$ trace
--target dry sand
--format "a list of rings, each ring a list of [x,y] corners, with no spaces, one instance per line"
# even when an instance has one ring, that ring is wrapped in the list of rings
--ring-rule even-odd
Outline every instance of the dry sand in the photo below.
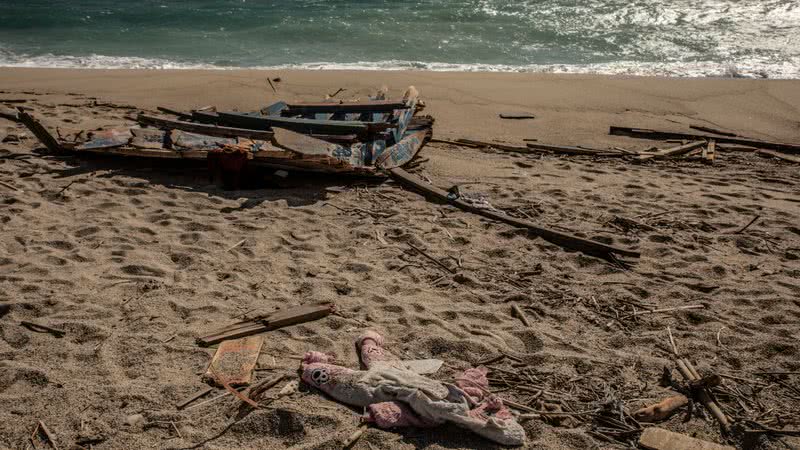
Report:
[[[463,195],[484,196],[493,206],[548,226],[642,251],[642,257],[629,271],[599,259],[564,250],[509,227],[430,202],[389,182],[377,185],[291,175],[282,188],[225,192],[209,184],[203,168],[142,161],[49,155],[32,151],[41,146],[16,125],[0,118],[0,137],[21,136],[21,141],[0,143],[0,302],[12,304],[11,312],[0,319],[0,447],[23,448],[38,419],[46,423],[64,449],[81,442],[96,449],[185,448],[215,435],[227,426],[231,397],[186,411],[176,411],[174,404],[197,390],[213,351],[195,346],[194,338],[239,318],[302,303],[333,301],[340,312],[333,317],[269,333],[259,361],[258,379],[296,371],[297,356],[308,350],[331,352],[354,368],[353,339],[368,326],[387,336],[388,346],[399,358],[442,358],[446,365],[436,376],[447,381],[459,370],[503,351],[517,356],[537,374],[536,382],[555,392],[530,403],[537,410],[559,402],[580,411],[599,399],[618,399],[630,412],[667,394],[658,384],[664,366],[673,367],[666,327],[671,327],[680,351],[691,358],[702,374],[721,373],[742,379],[725,379],[725,387],[742,391],[750,416],[777,427],[799,428],[797,378],[778,379],[783,385],[752,373],[760,371],[800,371],[800,195],[798,166],[745,153],[723,152],[714,166],[674,161],[643,164],[583,157],[517,156],[435,144],[425,147],[421,173],[443,187],[460,184]],[[153,109],[157,104],[185,109],[207,105],[250,110],[277,99],[318,99],[342,86],[345,98],[363,97],[385,84],[395,96],[411,83],[419,89],[436,121],[434,137],[492,139],[518,143],[529,137],[548,143],[647,148],[657,143],[606,135],[609,124],[686,130],[689,123],[723,128],[758,138],[800,142],[800,82],[398,72],[92,71],[0,69],[0,99],[25,99],[50,126],[64,131],[125,124],[126,109],[82,107],[94,98]],[[358,426],[357,412],[303,389],[245,417],[204,449],[337,448]],[[494,448],[493,444],[449,426],[431,430],[367,431],[354,448]],[[526,421],[531,448],[553,449],[611,447],[585,433],[592,425],[571,420],[550,423]],[[713,420],[679,414],[662,426],[719,443],[722,439]],[[676,307],[696,304],[707,308],[616,320],[635,309]],[[463,274],[453,278],[411,250],[407,242],[423,248]],[[24,319],[67,331],[62,339],[19,326]],[[500,120],[498,112],[534,112],[536,120]],[[523,308],[532,324],[527,329],[510,313],[512,301]],[[531,394],[511,389],[499,394],[525,404]],[[633,219],[648,226],[624,231],[615,217]],[[724,398],[728,413],[746,415],[735,400]],[[265,76],[281,78],[275,94],[266,83]],[[126,418],[141,413],[146,424],[126,424]],[[733,234],[757,215],[761,218],[741,234]],[[520,372],[508,360],[497,367]]]

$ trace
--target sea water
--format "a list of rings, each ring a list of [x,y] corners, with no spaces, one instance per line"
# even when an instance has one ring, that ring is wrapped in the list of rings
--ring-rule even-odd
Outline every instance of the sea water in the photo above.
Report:
[[[0,0],[0,66],[31,67],[141,68],[213,68],[402,69],[456,71],[502,71],[689,76],[734,76],[800,79],[800,0],[349,0],[345,1],[325,0]]]

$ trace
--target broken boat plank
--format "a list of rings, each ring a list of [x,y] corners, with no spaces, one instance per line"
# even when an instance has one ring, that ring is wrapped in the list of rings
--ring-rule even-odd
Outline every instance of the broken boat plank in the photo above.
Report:
[[[717,143],[736,144],[764,149],[777,150],[792,153],[800,153],[800,144],[783,143],[764,141],[749,138],[739,137],[717,136],[704,134],[661,131],[647,129],[611,126],[609,134],[614,135],[653,140],[684,139],[690,140],[709,139],[715,139]]]
[[[296,324],[317,320],[325,317],[333,312],[334,308],[334,304],[321,304],[319,305],[304,305],[277,311],[267,316],[237,323],[223,329],[219,330],[208,336],[198,338],[197,343],[202,346],[209,346],[226,340],[239,338],[277,329]]]
[[[615,247],[542,227],[528,221],[512,217],[497,211],[476,207],[462,200],[449,198],[448,193],[444,190],[426,183],[417,177],[400,168],[394,168],[389,170],[390,175],[398,182],[416,189],[424,194],[455,206],[465,211],[476,214],[520,228],[528,229],[531,233],[562,247],[585,252],[589,254],[602,255],[615,254],[637,258],[641,256],[639,252]]]
[[[218,120],[220,124],[244,128],[265,130],[275,126],[306,134],[364,134],[370,132],[384,131],[391,126],[387,123],[381,123],[350,121],[320,120],[256,115],[230,112],[217,112]]]
[[[175,120],[143,114],[138,114],[137,121],[141,124],[156,127],[162,129],[178,130],[201,134],[206,136],[223,137],[242,137],[250,139],[267,141],[272,139],[273,135],[272,131],[255,130],[220,126],[208,124],[201,124]]]
[[[424,145],[430,132],[429,130],[422,130],[407,134],[403,139],[390,147],[383,150],[375,159],[375,166],[380,168],[387,169],[403,166],[413,159]]]
[[[298,102],[286,104],[285,108],[281,110],[281,115],[288,116],[307,114],[336,113],[351,113],[360,112],[373,113],[392,112],[398,109],[406,109],[410,107],[401,101],[393,101],[379,100],[377,101],[351,102]]]
[[[692,151],[698,149],[707,145],[707,143],[704,139],[703,141],[698,141],[652,153],[645,154],[641,154],[637,157],[639,161],[643,161],[651,159],[662,158],[666,157],[683,155]]]
[[[18,120],[26,126],[49,151],[54,152],[58,152],[62,150],[61,146],[54,136],[37,120],[31,115],[21,110],[20,110],[17,115]]]
[[[757,154],[761,156],[766,156],[778,158],[787,161],[796,163],[800,163],[800,157],[790,155],[776,151],[768,150],[762,150],[757,150]]]
[[[249,385],[251,381],[264,340],[263,336],[251,336],[239,339],[223,341],[218,348],[204,376],[204,380],[216,383],[219,375],[231,386]]]
[[[641,435],[639,442],[640,446],[650,450],[735,450],[734,447],[713,443],[666,430],[658,427],[647,427]]]

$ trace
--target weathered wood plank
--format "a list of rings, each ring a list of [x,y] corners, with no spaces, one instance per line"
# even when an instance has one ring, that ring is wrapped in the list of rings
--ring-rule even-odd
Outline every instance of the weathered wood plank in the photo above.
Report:
[[[650,427],[645,429],[640,438],[639,443],[642,447],[652,450],[736,450],[731,446],[722,445],[705,441],[656,427]]]
[[[231,386],[238,386],[250,384],[264,340],[263,336],[251,336],[240,339],[223,341],[218,348],[203,378],[208,382],[221,383],[220,377]]]
[[[156,127],[162,129],[187,131],[208,136],[221,137],[241,137],[258,140],[268,140],[272,139],[273,133],[269,131],[245,129],[240,128],[224,127],[208,124],[201,124],[168,119],[144,114],[138,114],[137,121],[141,124]]]
[[[131,128],[130,132],[134,137],[129,141],[132,147],[148,149],[163,149],[165,145],[166,141],[167,132],[159,129],[135,128]]]
[[[42,124],[31,115],[21,110],[20,110],[17,115],[18,120],[26,126],[49,151],[54,152],[58,152],[63,149],[59,142]]]
[[[284,116],[290,116],[308,114],[352,113],[381,113],[392,112],[398,109],[406,109],[410,107],[401,101],[376,100],[378,101],[348,102],[298,102],[288,103],[285,108],[280,112]]]
[[[762,150],[757,150],[757,154],[761,156],[768,156],[778,158],[787,161],[796,163],[800,163],[800,157],[790,155],[776,151],[768,150]]]
[[[353,134],[362,135],[369,132],[384,131],[391,126],[386,123],[378,123],[351,121],[321,120],[293,118],[286,117],[266,116],[227,112],[217,112],[218,122],[224,125],[261,130],[266,130],[272,127],[278,127],[305,134]]]
[[[707,141],[703,140],[667,149],[652,153],[640,154],[637,159],[642,161],[673,156],[677,156],[691,152],[693,150],[698,149],[707,145]]]
[[[527,143],[527,147],[531,149],[540,150],[561,154],[578,155],[603,156],[622,157],[630,154],[614,150],[608,150],[570,146],[552,145],[535,142]]]
[[[280,310],[266,316],[247,321],[237,323],[219,330],[208,336],[198,338],[197,343],[202,346],[209,346],[226,340],[244,337],[300,323],[321,319],[332,313],[334,309],[333,304],[321,304],[319,305],[304,305]]]
[[[655,140],[681,139],[696,140],[702,139],[706,140],[710,139],[714,139],[719,143],[724,143],[735,144],[754,147],[764,149],[777,150],[792,153],[800,153],[800,144],[784,143],[764,141],[749,138],[739,137],[718,136],[705,134],[691,133],[686,133],[624,127],[611,126],[609,134],[613,135],[626,136],[637,138]]]
[[[449,198],[447,192],[437,187],[431,185],[412,175],[400,168],[394,168],[389,170],[390,175],[398,182],[414,188],[422,193],[455,206],[463,210],[517,227],[527,229],[533,234],[562,247],[585,252],[594,255],[602,256],[613,254],[638,258],[641,254],[635,251],[618,248],[597,242],[542,227],[528,221],[511,217],[501,212],[477,207],[462,200]]]

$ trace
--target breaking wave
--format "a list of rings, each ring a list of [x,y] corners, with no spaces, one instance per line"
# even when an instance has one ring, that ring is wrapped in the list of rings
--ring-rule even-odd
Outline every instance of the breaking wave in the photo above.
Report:
[[[410,70],[448,72],[498,72],[611,75],[671,77],[708,77],[794,79],[800,78],[800,60],[778,63],[760,61],[744,62],[740,61],[735,64],[724,64],[716,62],[665,62],[661,63],[630,61],[582,64],[533,64],[523,65],[501,64],[467,64],[392,60],[371,62],[315,62],[292,64],[240,66],[219,65],[207,63],[150,58],[95,55],[83,56],[61,56],[49,54],[36,56],[16,54],[0,49],[0,67],[33,68],[131,69],[168,70],[229,70],[244,69],[267,70],[285,69],[306,70],[366,70],[387,71]]]

